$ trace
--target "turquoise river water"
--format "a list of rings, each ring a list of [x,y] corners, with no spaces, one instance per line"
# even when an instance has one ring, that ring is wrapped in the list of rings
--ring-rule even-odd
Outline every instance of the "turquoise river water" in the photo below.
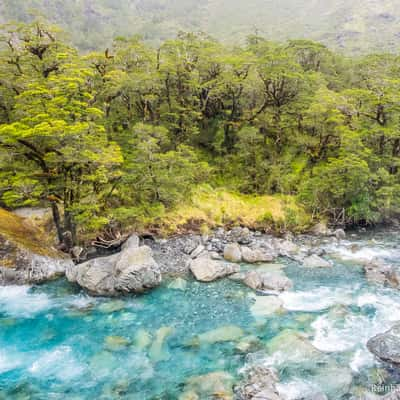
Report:
[[[385,231],[353,237],[338,244],[326,242],[324,246],[335,266],[324,269],[306,269],[289,260],[281,259],[286,275],[294,281],[293,289],[278,296],[283,307],[269,316],[254,305],[263,301],[262,297],[240,284],[226,279],[205,285],[188,279],[186,287],[172,288],[169,281],[146,295],[114,299],[91,297],[63,280],[36,287],[0,287],[0,399],[130,399],[134,400],[177,399],[186,390],[185,383],[191,377],[222,370],[238,380],[244,366],[257,362],[275,367],[280,374],[279,393],[287,400],[302,398],[319,391],[326,393],[330,399],[339,399],[348,392],[355,396],[375,384],[397,383],[395,372],[384,370],[365,347],[366,341],[372,336],[389,328],[400,319],[400,291],[374,285],[366,281],[361,266],[363,260],[378,257],[400,266],[398,232]],[[236,337],[226,339],[217,336],[226,331]],[[201,335],[219,328],[216,334]],[[199,393],[201,399],[215,398]]]

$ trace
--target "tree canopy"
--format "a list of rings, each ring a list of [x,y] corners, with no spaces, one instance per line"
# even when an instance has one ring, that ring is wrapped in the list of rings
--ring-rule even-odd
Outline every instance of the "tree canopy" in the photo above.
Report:
[[[0,37],[0,203],[8,207],[43,204],[51,205],[60,240],[67,231],[75,243],[83,233],[97,231],[116,221],[123,224],[152,219],[187,199],[194,187],[204,182],[246,194],[280,194],[296,196],[313,216],[347,224],[388,221],[399,213],[400,179],[399,165],[400,147],[399,56],[383,54],[351,59],[334,53],[321,44],[305,40],[275,43],[253,35],[243,47],[225,46],[205,34],[182,33],[157,48],[149,47],[137,37],[115,39],[114,45],[105,51],[82,55],[62,39],[62,33],[56,28],[39,21],[29,24],[3,25]]]

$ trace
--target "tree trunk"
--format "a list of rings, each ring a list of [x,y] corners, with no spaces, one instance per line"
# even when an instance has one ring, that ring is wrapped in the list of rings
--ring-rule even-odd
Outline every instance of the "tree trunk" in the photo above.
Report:
[[[57,205],[56,202],[52,201],[51,204],[53,220],[56,228],[57,234],[58,239],[61,244],[63,241],[63,230],[61,226],[61,220],[59,210]]]

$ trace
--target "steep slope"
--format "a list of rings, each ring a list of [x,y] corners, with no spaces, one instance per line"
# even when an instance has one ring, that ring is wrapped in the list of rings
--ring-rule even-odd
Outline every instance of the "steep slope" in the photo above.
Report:
[[[31,19],[31,11],[36,10],[53,22],[61,25],[70,33],[74,43],[84,50],[96,48],[110,41],[113,36],[140,33],[146,40],[155,44],[167,38],[174,37],[179,30],[201,30],[227,41],[243,40],[247,34],[258,32],[273,39],[280,39],[305,37],[321,41],[333,48],[338,48],[354,53],[378,50],[397,50],[400,44],[400,8],[395,6],[396,0],[250,0],[245,2],[241,0],[76,0],[65,1],[59,0],[0,0],[0,17],[3,22],[12,19],[25,21]]]

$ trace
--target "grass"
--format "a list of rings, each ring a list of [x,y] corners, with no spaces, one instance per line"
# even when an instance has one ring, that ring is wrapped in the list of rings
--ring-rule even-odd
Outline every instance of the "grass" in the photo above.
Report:
[[[14,214],[3,209],[0,209],[0,235],[22,247],[27,249],[37,254],[44,255],[51,255],[56,252],[52,250],[49,241],[44,232],[35,227],[24,219]]]
[[[231,192],[221,188],[214,189],[206,185],[202,185],[195,190],[190,200],[163,215],[159,220],[152,224],[152,229],[164,234],[181,233],[192,231],[200,231],[205,232],[212,228],[223,226],[229,227],[234,226],[246,226],[252,229],[258,229],[277,232],[296,231],[302,231],[308,228],[310,223],[310,218],[292,196],[246,195]]]

